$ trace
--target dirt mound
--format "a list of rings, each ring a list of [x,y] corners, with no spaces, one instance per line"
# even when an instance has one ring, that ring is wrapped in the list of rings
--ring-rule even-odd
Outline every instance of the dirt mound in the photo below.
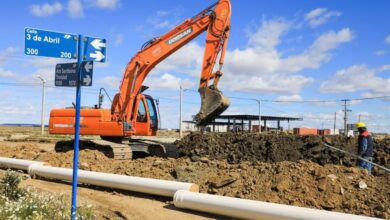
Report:
[[[285,204],[322,209],[385,218],[390,218],[390,175],[376,176],[370,176],[362,169],[331,164],[320,165],[314,162],[301,160],[274,162],[278,160],[300,157],[290,152],[285,156],[281,155],[277,157],[268,156],[270,163],[257,161],[243,161],[233,164],[223,159],[217,160],[203,156],[195,159],[186,157],[176,159],[151,157],[129,161],[125,160],[115,160],[107,157],[104,152],[90,149],[81,149],[80,154],[80,169],[87,170],[162,179],[192,182],[198,184],[201,192]],[[73,152],[58,152],[52,151],[48,152],[39,150],[35,144],[26,146],[8,148],[0,147],[1,156],[15,157],[26,159],[34,159],[46,162],[53,166],[72,168]],[[313,146],[317,141],[309,137]],[[293,147],[294,151],[301,152],[299,148]],[[285,143],[289,144],[289,139],[285,139]],[[251,155],[255,159],[255,152]]]
[[[40,149],[37,144],[22,144],[14,147],[2,146],[0,144],[0,156],[2,157],[6,157],[22,159],[30,159],[34,160],[38,158],[40,154],[45,152],[45,150]]]
[[[179,147],[180,155],[189,157],[196,161],[201,156],[206,156],[212,159],[222,160],[226,160],[230,163],[235,164],[245,161],[254,162],[273,162],[288,161],[309,160],[322,165],[327,164],[340,164],[350,166],[356,164],[356,159],[337,151],[331,149],[321,144],[323,142],[342,149],[357,155],[356,138],[350,138],[339,136],[328,136],[324,137],[318,136],[271,135],[264,135],[252,133],[211,133],[207,134],[193,133],[174,143]],[[389,147],[390,139],[384,139],[386,140],[376,141],[375,148],[375,157],[374,161],[386,166],[390,167],[389,160]]]
[[[377,140],[374,139],[374,162],[384,166],[388,168],[390,168],[390,139],[388,136],[388,138]],[[384,172],[383,170],[379,170],[375,169],[377,174],[383,174]]]

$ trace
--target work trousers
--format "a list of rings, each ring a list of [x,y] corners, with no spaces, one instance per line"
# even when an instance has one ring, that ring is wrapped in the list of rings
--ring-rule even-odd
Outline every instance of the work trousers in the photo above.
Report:
[[[372,165],[372,164],[363,160],[359,160],[359,167],[364,168],[362,169],[367,169],[369,175],[371,175]],[[369,161],[372,161],[373,158],[371,157],[364,156],[363,158]]]

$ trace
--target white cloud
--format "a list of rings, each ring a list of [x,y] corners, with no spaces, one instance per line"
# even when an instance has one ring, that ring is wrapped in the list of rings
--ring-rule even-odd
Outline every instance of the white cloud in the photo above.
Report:
[[[41,17],[50,16],[55,14],[61,12],[63,8],[62,4],[58,2],[54,2],[53,4],[45,3],[40,5],[36,4],[32,5],[31,4],[30,11],[33,15]]]
[[[141,24],[137,26],[135,31],[139,33],[143,38],[147,38],[148,39],[161,35],[162,31],[166,31],[173,28],[173,27],[177,25],[181,22],[181,18],[180,16],[181,12],[177,7],[176,9],[172,9],[168,11],[163,10],[157,11],[152,14],[146,18],[145,23]]]
[[[226,57],[225,71],[224,80],[221,80],[221,84],[232,90],[259,92],[277,93],[298,94],[303,87],[311,83],[313,79],[296,73],[306,69],[314,69],[318,68],[324,63],[330,60],[331,56],[331,51],[344,43],[351,41],[353,37],[352,31],[347,28],[342,29],[338,31],[330,31],[321,35],[306,49],[300,53],[283,57],[276,48],[280,42],[282,35],[288,31],[291,26],[282,19],[275,19],[277,20],[264,21],[257,31],[250,37],[249,43],[250,47],[228,51]]]
[[[177,90],[180,88],[180,84],[185,88],[189,88],[193,87],[195,83],[192,81],[188,79],[182,79],[170,74],[164,73],[166,74],[164,74],[160,76],[149,76],[145,81],[143,84],[147,86],[152,90]]]
[[[179,16],[180,12],[178,9],[174,9],[170,11],[158,11],[156,12],[152,15],[147,18],[146,21],[150,26],[151,24],[153,28],[158,29],[171,28],[179,23]]]
[[[102,78],[97,79],[97,82],[103,85],[107,86],[111,88],[115,88],[115,89],[119,88],[121,81],[122,80],[118,77],[111,76],[107,76]]]
[[[9,57],[13,55],[13,54],[17,52],[17,48],[11,47],[7,47],[5,50],[1,51],[0,52],[0,77],[9,78],[15,77],[16,75],[14,72],[7,70],[3,67],[6,62],[8,61]]]
[[[53,58],[44,57],[40,57],[38,58],[34,58],[27,60],[29,61],[25,63],[25,65],[30,66],[37,67],[35,68],[53,67],[53,71],[56,65],[56,64],[65,62],[67,61],[63,59]]]
[[[312,28],[317,27],[327,22],[333,17],[338,17],[342,15],[343,14],[337,11],[330,11],[326,8],[317,8],[309,12],[305,15],[305,19],[309,24]]]
[[[0,65],[4,63],[8,58],[17,52],[17,48],[13,47],[7,47],[5,50],[1,51],[0,52]]]
[[[123,34],[116,34],[114,38],[115,38],[115,42],[114,40],[115,45],[117,45],[118,46],[123,44],[124,37]]]
[[[365,65],[355,65],[348,68],[337,71],[334,76],[332,76],[330,80],[323,82],[320,87],[320,91],[330,93],[341,93],[361,91],[365,93],[361,94],[366,97],[375,96],[388,95],[390,92],[390,79],[378,76],[378,73],[389,70],[390,66],[386,65],[375,68],[370,68]]]
[[[22,68],[23,67],[29,70],[26,71],[33,71],[33,72],[30,76],[26,76],[21,78],[18,78],[17,81],[27,83],[40,83],[40,81],[37,77],[38,75],[44,78],[48,84],[54,86],[54,79],[55,75],[54,72],[56,64],[61,63],[68,62],[67,60],[63,59],[54,58],[42,57],[35,57],[37,58],[32,58],[22,64]]]
[[[309,85],[313,80],[304,76],[298,75],[290,75],[275,73],[273,73],[268,76],[252,76],[238,75],[241,73],[234,74],[231,72],[225,72],[224,76],[220,82],[221,86],[221,91],[226,89],[235,91],[252,92],[278,93],[289,94],[294,94],[299,93],[301,89],[305,86]]]
[[[385,39],[385,43],[389,45],[390,45],[390,35],[388,35]]]
[[[15,76],[16,74],[11,71],[6,70],[0,67],[0,77],[9,78],[11,78]]]
[[[82,0],[69,0],[67,8],[68,14],[70,17],[74,18],[78,18],[83,17],[84,13],[83,5],[81,1]]]
[[[281,18],[273,20],[263,20],[262,23],[261,27],[254,33],[249,33],[249,44],[254,47],[258,50],[265,51],[273,52],[275,47],[280,44],[280,37],[286,33],[292,26],[293,25]]]
[[[192,42],[180,48],[180,49],[157,65],[153,72],[163,73],[170,72],[184,73],[192,76],[199,77],[200,75],[203,58],[204,48],[194,42]]]
[[[361,120],[367,119],[365,118],[370,118],[371,116],[372,115],[368,112],[365,112],[361,111],[363,112],[358,112],[352,115],[354,116],[354,117],[358,119],[360,116]]]
[[[1,111],[3,115],[8,115],[8,117],[14,115],[18,116],[23,115],[33,115],[39,110],[33,105],[22,105],[18,106],[14,104],[12,105],[4,106],[0,106],[0,113]]]
[[[94,69],[97,68],[106,68],[110,66],[111,64],[112,63],[105,61],[107,62],[94,62]]]
[[[280,101],[301,101],[303,100],[301,96],[297,94],[293,94],[295,95],[287,96],[281,96],[277,97],[277,99],[275,100]]]
[[[378,50],[373,53],[377,56],[383,56],[387,54],[389,52],[386,50]]]
[[[41,82],[39,78],[37,77],[39,76],[46,80],[46,81],[48,84],[49,85],[54,86],[54,81],[55,75],[53,70],[55,69],[53,68],[49,68],[45,67],[47,68],[39,68],[34,72],[30,78],[26,78],[25,80],[31,82]]]
[[[89,3],[96,7],[104,9],[116,9],[120,4],[120,0],[90,0]]]
[[[280,68],[292,72],[297,72],[307,68],[315,69],[320,67],[321,64],[330,60],[331,56],[331,50],[335,49],[341,44],[349,42],[353,39],[353,35],[352,31],[348,28],[344,28],[336,32],[334,31],[330,31],[326,33],[321,35],[316,39],[312,45],[301,54],[290,56],[285,59]]]

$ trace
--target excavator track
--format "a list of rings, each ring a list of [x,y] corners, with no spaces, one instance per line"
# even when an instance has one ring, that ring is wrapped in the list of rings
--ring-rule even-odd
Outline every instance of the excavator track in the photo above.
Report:
[[[131,160],[133,156],[133,154],[132,150],[128,144],[127,144],[112,142],[104,140],[91,140],[91,142],[96,143],[94,144],[110,147],[112,151],[112,155],[109,156],[113,158],[113,159],[122,160]]]
[[[129,143],[123,143],[126,141],[120,142],[116,142],[105,140],[91,140],[91,142],[97,145],[107,147],[111,149],[111,154],[110,152],[109,157],[114,159],[121,160],[130,160],[133,158],[133,154],[141,154],[145,156],[152,156],[165,157],[167,153],[165,146],[157,142],[146,140],[135,140],[131,139]]]
[[[162,144],[158,142],[149,140],[137,139],[130,139],[130,145],[134,152],[143,152],[149,155],[150,156],[165,157],[167,156],[167,152],[166,147]]]

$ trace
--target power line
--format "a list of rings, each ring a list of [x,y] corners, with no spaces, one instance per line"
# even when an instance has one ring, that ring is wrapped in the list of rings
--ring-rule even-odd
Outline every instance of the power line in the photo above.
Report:
[[[261,102],[265,102],[282,103],[325,103],[340,102],[344,102],[345,99],[324,100],[274,100],[264,99],[260,99]],[[379,99],[383,99],[390,98],[390,94],[389,96],[381,96],[362,98],[350,98],[347,100],[352,101],[359,101],[366,100]],[[255,100],[255,98],[246,98],[231,96],[227,96],[227,97],[232,99],[247,100]],[[198,91],[191,89],[183,89],[184,91],[188,91],[196,93],[198,93]]]
[[[345,100],[354,101],[374,100],[381,99],[390,99],[390,95],[388,96],[379,96],[363,98],[353,98],[345,99],[323,100],[275,100],[265,99],[247,98],[232,96],[226,96],[229,98],[239,100],[253,101],[256,100],[263,102],[278,103],[326,103],[345,102]],[[21,82],[0,82],[0,85],[7,86],[28,86],[32,87],[36,86],[40,86],[40,84],[39,83]],[[86,90],[92,91],[98,93],[98,89],[88,88],[83,88],[84,92]],[[198,91],[191,89],[183,89],[183,91],[187,91],[195,93],[198,93]],[[63,88],[61,87],[57,87],[53,85],[46,85],[46,87],[53,88]],[[118,90],[110,89],[109,92],[118,92]]]

